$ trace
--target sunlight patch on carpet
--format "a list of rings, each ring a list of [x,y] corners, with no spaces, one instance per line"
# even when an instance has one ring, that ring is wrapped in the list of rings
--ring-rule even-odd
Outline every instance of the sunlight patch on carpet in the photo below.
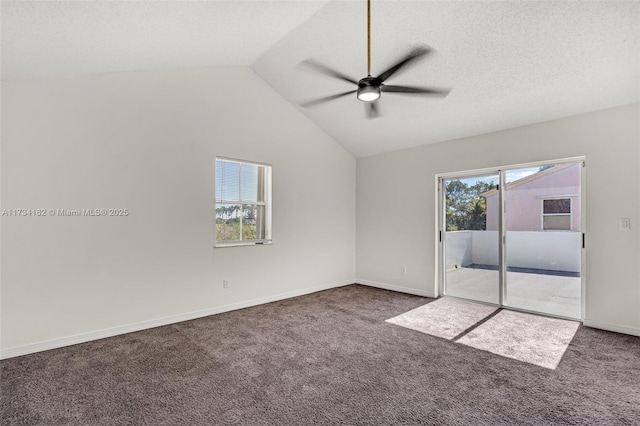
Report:
[[[468,346],[487,351],[499,355],[555,370],[578,328],[579,323],[571,321],[511,311],[503,310],[487,321],[460,338],[457,342]]]
[[[445,297],[412,310],[400,315],[387,320],[387,322],[417,331],[447,339],[452,339],[472,326],[496,311],[497,308],[481,304],[455,299]]]

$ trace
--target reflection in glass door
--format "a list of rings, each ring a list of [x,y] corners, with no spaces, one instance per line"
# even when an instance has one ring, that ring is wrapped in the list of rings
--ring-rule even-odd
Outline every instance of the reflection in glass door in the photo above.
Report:
[[[503,303],[507,306],[519,309],[579,319],[581,315],[581,251],[582,241],[581,218],[581,177],[582,163],[564,163],[532,168],[509,170],[505,172],[505,206],[506,284]]]
[[[500,304],[499,291],[500,286],[499,257],[499,237],[497,223],[488,227],[487,216],[487,194],[497,193],[498,175],[492,174],[483,176],[447,179],[442,182],[442,189],[444,193],[444,236],[445,240],[444,271],[444,294],[457,297],[495,304]]]

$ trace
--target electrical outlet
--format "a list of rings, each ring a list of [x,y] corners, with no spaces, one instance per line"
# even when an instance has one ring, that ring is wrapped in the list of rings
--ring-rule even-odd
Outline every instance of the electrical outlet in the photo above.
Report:
[[[630,222],[630,218],[621,218],[620,221],[620,229],[623,230],[629,230],[631,227]]]
[[[227,280],[223,280],[223,288],[229,288],[229,281]]]

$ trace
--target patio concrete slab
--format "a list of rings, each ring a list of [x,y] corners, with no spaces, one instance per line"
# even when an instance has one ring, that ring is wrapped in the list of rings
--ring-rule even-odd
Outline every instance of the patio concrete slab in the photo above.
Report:
[[[507,272],[506,306],[577,319],[581,319],[581,281],[580,277],[548,275],[537,273]],[[462,267],[457,269],[446,271],[447,295],[451,296],[497,304],[499,299],[498,278],[498,271],[492,270]]]

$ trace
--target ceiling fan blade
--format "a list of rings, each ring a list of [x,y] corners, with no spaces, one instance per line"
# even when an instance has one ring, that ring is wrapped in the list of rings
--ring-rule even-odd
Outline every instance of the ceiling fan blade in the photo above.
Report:
[[[426,88],[416,87],[403,86],[387,85],[381,85],[380,90],[383,92],[388,92],[405,94],[414,95],[428,95],[438,97],[445,97],[449,94],[450,90],[448,89]]]
[[[377,118],[381,115],[378,109],[378,105],[377,101],[372,101],[374,102],[367,102],[365,105],[365,109],[367,116],[370,119]]]
[[[325,97],[311,101],[301,104],[302,107],[310,107],[318,105],[336,99],[352,94],[357,92],[357,90],[353,90],[349,91]]]
[[[400,61],[379,75],[378,78],[381,82],[383,82],[390,77],[400,69],[410,63],[430,53],[431,53],[431,49],[424,47],[419,47],[414,49]]]
[[[356,80],[325,65],[319,63],[312,60],[306,60],[300,63],[300,65],[303,65],[313,69],[323,74],[339,79],[349,82],[356,85],[359,83]]]

